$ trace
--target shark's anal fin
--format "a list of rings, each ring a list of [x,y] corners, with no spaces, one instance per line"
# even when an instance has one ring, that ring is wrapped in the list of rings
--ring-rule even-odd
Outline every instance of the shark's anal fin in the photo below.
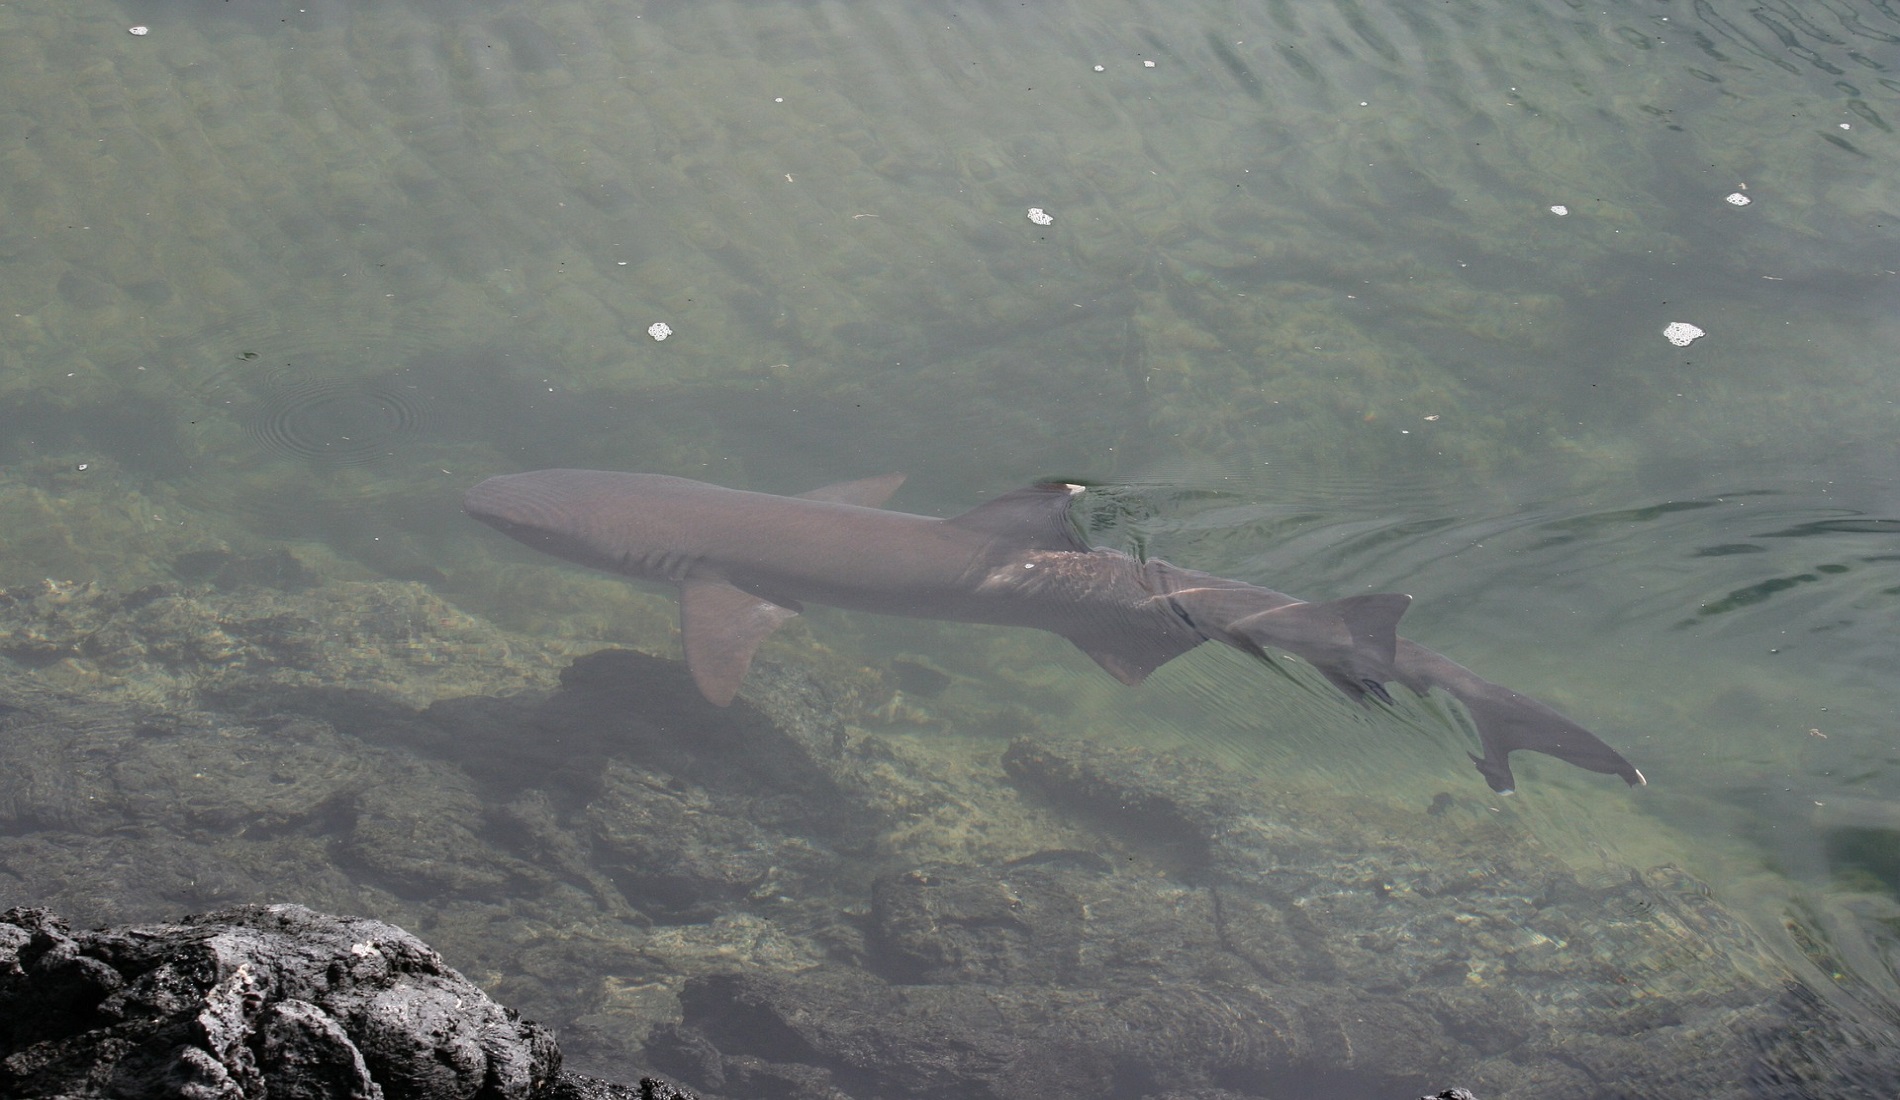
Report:
[[[784,622],[799,612],[749,594],[731,585],[714,581],[689,581],[681,585],[679,598],[682,632],[688,668],[704,697],[717,706],[727,706],[736,694],[759,644]]]
[[[903,483],[906,475],[900,474],[889,474],[880,476],[827,485],[798,495],[802,499],[855,505],[874,508],[881,508]]]

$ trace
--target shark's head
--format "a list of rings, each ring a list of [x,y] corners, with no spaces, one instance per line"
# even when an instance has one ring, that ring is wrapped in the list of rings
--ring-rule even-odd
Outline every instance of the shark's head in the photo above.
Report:
[[[596,472],[577,470],[543,470],[526,473],[496,476],[481,482],[465,492],[464,509],[470,516],[533,548],[590,566],[613,568],[611,556],[595,544],[589,520],[600,495]]]
[[[464,510],[472,517],[517,537],[517,531],[532,531],[548,523],[551,504],[558,506],[559,501],[549,501],[546,486],[538,484],[539,478],[532,473],[491,477],[470,488],[464,495]]]

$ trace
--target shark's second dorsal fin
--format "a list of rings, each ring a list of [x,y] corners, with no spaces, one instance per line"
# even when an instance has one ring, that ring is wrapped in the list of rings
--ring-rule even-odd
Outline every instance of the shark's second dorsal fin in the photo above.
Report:
[[[681,627],[688,668],[704,697],[716,705],[725,706],[733,700],[759,644],[797,611],[754,596],[731,585],[715,581],[688,581],[680,586]]]
[[[1398,593],[1374,593],[1321,602],[1294,602],[1238,619],[1228,626],[1229,633],[1251,643],[1256,648],[1271,646],[1289,651],[1310,662],[1349,697],[1359,702],[1369,693],[1384,702],[1391,702],[1383,684],[1401,678],[1396,667],[1397,623],[1411,603],[1411,596]]]
[[[880,476],[827,485],[798,495],[802,499],[855,505],[874,508],[882,507],[903,483],[907,475],[901,474],[889,474]]]
[[[1013,546],[1034,550],[1088,552],[1090,548],[1079,535],[1069,515],[1070,504],[1083,490],[1083,486],[1061,483],[1045,483],[1009,492],[945,521],[949,525],[990,535]]]

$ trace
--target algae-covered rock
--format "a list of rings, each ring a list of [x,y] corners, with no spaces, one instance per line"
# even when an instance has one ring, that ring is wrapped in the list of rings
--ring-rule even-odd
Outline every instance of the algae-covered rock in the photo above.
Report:
[[[166,583],[125,592],[89,582],[50,581],[0,591],[0,656],[37,673],[37,683],[94,696],[178,704],[215,692],[233,692],[264,685],[279,688],[348,688],[418,706],[444,696],[551,684],[564,661],[564,647],[501,634],[417,584],[401,582],[342,583],[313,588],[298,566],[277,559],[251,564],[219,555],[214,577],[230,569],[238,580],[231,589]],[[207,561],[194,561],[188,572],[207,568]],[[260,574],[275,584],[255,583]]]

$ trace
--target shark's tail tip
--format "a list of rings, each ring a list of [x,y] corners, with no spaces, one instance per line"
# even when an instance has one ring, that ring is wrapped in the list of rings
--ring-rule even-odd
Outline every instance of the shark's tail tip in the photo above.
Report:
[[[1496,762],[1467,752],[1467,756],[1484,778],[1488,786],[1497,794],[1507,796],[1515,793],[1515,780],[1506,761],[1502,759]]]

